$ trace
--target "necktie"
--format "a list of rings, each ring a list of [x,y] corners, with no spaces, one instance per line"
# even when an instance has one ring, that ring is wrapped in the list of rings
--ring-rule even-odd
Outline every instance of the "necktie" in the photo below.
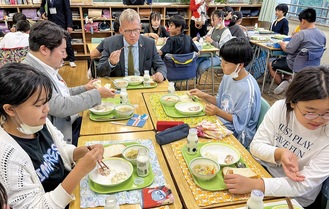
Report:
[[[134,63],[132,49],[133,46],[129,45],[131,46],[128,46],[129,50],[128,55],[128,75],[134,75]]]

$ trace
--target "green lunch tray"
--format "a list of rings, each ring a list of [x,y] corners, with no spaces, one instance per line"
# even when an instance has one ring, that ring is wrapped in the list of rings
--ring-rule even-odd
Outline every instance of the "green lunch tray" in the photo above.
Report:
[[[137,174],[137,170],[136,166],[133,166],[133,172],[131,177],[127,180],[121,184],[115,185],[117,186],[106,186],[100,185],[90,180],[89,176],[88,179],[88,183],[90,187],[90,189],[97,193],[107,194],[120,192],[122,191],[126,191],[140,189],[144,188],[152,184],[154,179],[154,174],[151,167],[151,163],[150,166],[149,171],[149,175],[145,177],[139,177]],[[129,142],[125,143],[121,143],[127,146],[134,144],[139,144],[136,142]],[[108,144],[110,145],[104,145],[106,146],[110,146],[113,144]]]
[[[167,106],[163,105],[160,101],[160,103],[162,106],[167,116],[175,118],[181,118],[198,117],[203,116],[205,115],[204,110],[198,113],[199,114],[189,115],[185,115],[179,112],[175,107],[176,106]],[[203,103],[197,102],[201,104]]]
[[[193,179],[196,184],[197,185],[201,188],[205,190],[212,191],[226,190],[226,186],[223,180],[222,167],[221,165],[220,170],[215,177],[209,180],[201,180],[197,178],[193,175],[191,171],[190,170]],[[183,146],[181,150],[182,152],[183,157],[186,163],[188,168],[189,168],[189,164],[193,159],[198,157],[202,157],[200,153],[200,148],[204,145],[210,142],[199,143],[201,142],[199,142],[197,147],[198,150],[196,154],[192,155],[188,154],[186,151],[186,145]],[[228,167],[236,167],[235,165],[231,165]],[[240,158],[240,161],[244,162],[242,158]]]
[[[155,82],[154,82],[150,84],[151,85],[147,87],[142,84],[144,83],[137,85],[129,85],[127,86],[127,90],[139,89],[143,89],[156,88],[158,84]]]

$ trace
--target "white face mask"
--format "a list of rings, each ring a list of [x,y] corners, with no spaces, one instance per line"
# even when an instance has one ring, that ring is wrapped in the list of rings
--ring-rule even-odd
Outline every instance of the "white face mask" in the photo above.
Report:
[[[43,127],[43,125],[37,126],[30,126],[26,124],[23,123],[18,126],[20,127],[17,127],[17,130],[24,134],[29,135],[36,133],[42,129]]]
[[[238,69],[239,65],[238,64],[234,71],[230,74],[230,76],[232,79],[236,79],[239,75],[239,73],[241,69],[242,68]]]
[[[152,28],[156,30],[157,28],[158,30],[159,26],[152,26]]]

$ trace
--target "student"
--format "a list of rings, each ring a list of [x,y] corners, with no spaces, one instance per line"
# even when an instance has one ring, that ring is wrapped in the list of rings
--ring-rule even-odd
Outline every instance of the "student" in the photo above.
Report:
[[[10,30],[11,32],[15,32],[17,31],[16,26],[17,22],[21,20],[27,20],[26,16],[22,13],[18,12],[14,14],[13,17],[13,24],[11,29]]]
[[[224,12],[224,22],[225,26],[228,26],[230,24],[232,16],[234,11],[232,7],[228,6],[223,6],[225,7],[221,10]]]
[[[276,6],[275,11],[276,19],[272,24],[270,28],[270,30],[280,34],[288,35],[289,31],[289,23],[287,19],[285,17],[288,11],[288,6],[285,4],[280,4]]]
[[[322,184],[329,176],[329,165],[327,161],[329,154],[329,128],[327,125],[329,121],[329,70],[328,66],[321,66],[319,67],[308,67],[296,74],[286,92],[286,99],[275,102],[265,116],[250,146],[250,151],[255,158],[260,160],[274,178],[251,179],[243,177],[239,175],[226,175],[224,181],[229,192],[239,194],[248,193],[253,189],[258,189],[264,192],[265,196],[285,196],[294,198],[305,208],[320,208],[316,202],[312,204],[320,192]]]
[[[69,88],[61,76],[58,72],[59,68],[61,68],[65,58],[66,58],[66,39],[69,33],[51,21],[43,20],[45,21],[39,21],[32,26],[29,39],[30,51],[22,62],[22,63],[29,64],[50,78],[53,83],[53,92],[52,97],[49,101],[50,109],[49,114],[49,118],[54,125],[62,132],[66,141],[75,145],[77,145],[78,139],[80,135],[80,131],[82,118],[79,115],[80,112],[101,104],[101,99],[104,98],[114,97],[115,93],[113,89],[111,90],[104,87],[104,86],[96,88],[93,84],[96,80],[91,80],[85,85],[77,86]]]
[[[222,122],[224,126],[233,131],[234,135],[244,147],[248,147],[256,131],[261,106],[261,95],[259,87],[253,76],[247,72],[245,68],[253,58],[253,52],[252,48],[247,40],[242,38],[232,38],[221,47],[220,52],[222,60],[221,64],[224,75],[218,90],[217,96],[213,96],[196,89],[191,90],[190,93],[206,100],[209,104],[206,105],[205,110],[206,114],[211,115],[217,115]]]
[[[206,37],[205,35],[205,42],[210,44],[214,46],[215,47],[220,49],[222,45],[232,38],[232,36],[229,29],[224,25],[224,12],[220,10],[216,10],[212,13],[211,18],[211,22],[213,26],[213,27],[208,33]],[[198,77],[202,75],[210,66],[211,68],[211,58],[204,57],[200,57],[197,59],[198,67],[197,71]],[[214,57],[213,55],[213,66],[220,65],[221,62],[219,56],[215,55]]]
[[[12,48],[25,47],[29,46],[29,41],[30,23],[26,20],[21,20],[17,22],[16,27],[17,32],[10,32],[6,34],[5,34],[4,38],[0,41],[0,48]]]
[[[275,75],[276,69],[281,69],[290,72],[292,72],[295,59],[297,55],[303,48],[310,49],[315,49],[322,48],[326,46],[326,37],[323,32],[316,28],[315,24],[316,18],[316,11],[312,8],[307,8],[302,10],[298,16],[300,22],[299,24],[301,31],[294,35],[291,39],[287,45],[284,41],[278,42],[281,47],[283,51],[287,53],[287,56],[275,60],[271,63],[269,63],[269,71],[272,77]],[[278,73],[274,79],[279,86],[274,90],[274,94],[280,94],[286,90],[289,85],[289,81],[290,77],[282,77]]]
[[[164,46],[157,52],[163,57],[168,53],[175,54],[185,54],[193,52],[197,52],[199,51],[197,47],[194,43],[191,37],[185,34],[184,35],[184,30],[186,23],[184,18],[180,15],[174,15],[170,17],[169,22],[169,30],[170,36],[167,40]]]
[[[149,23],[144,29],[144,34],[142,35],[150,37],[156,40],[160,39],[158,38],[169,37],[169,33],[167,32],[165,27],[161,25],[161,14],[158,12],[152,12],[150,15]]]
[[[232,36],[237,37],[243,38],[247,38],[247,31],[245,27],[241,25],[240,25],[242,21],[243,16],[241,12],[239,11],[234,11],[231,18],[230,23],[228,26],[228,27],[230,31]]]
[[[0,209],[10,209],[10,208],[7,202],[8,197],[6,191],[4,187],[1,183],[0,181]]]
[[[48,102],[52,96],[52,82],[47,76],[28,65],[17,63],[11,63],[4,66],[0,69],[0,114],[1,118],[0,137],[0,180],[5,186],[8,195],[9,203],[11,208],[65,208],[71,201],[75,199],[72,194],[82,178],[95,168],[97,161],[101,160],[103,155],[104,149],[101,144],[91,145],[91,152],[85,145],[77,148],[74,145],[66,144],[61,133],[52,124],[47,118],[49,110],[49,106]]]
[[[207,17],[207,13],[211,0],[191,0],[190,3],[191,16],[190,27],[190,35],[191,37],[195,37],[199,34],[202,37],[206,35],[207,33],[207,23],[206,25]]]

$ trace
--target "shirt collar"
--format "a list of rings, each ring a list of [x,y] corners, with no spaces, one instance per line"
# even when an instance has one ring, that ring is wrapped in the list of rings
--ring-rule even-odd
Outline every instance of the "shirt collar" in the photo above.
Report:
[[[57,76],[59,69],[55,69],[48,65],[43,62],[38,58],[31,53],[28,54],[32,57],[30,58],[32,58],[40,64],[50,75]]]

